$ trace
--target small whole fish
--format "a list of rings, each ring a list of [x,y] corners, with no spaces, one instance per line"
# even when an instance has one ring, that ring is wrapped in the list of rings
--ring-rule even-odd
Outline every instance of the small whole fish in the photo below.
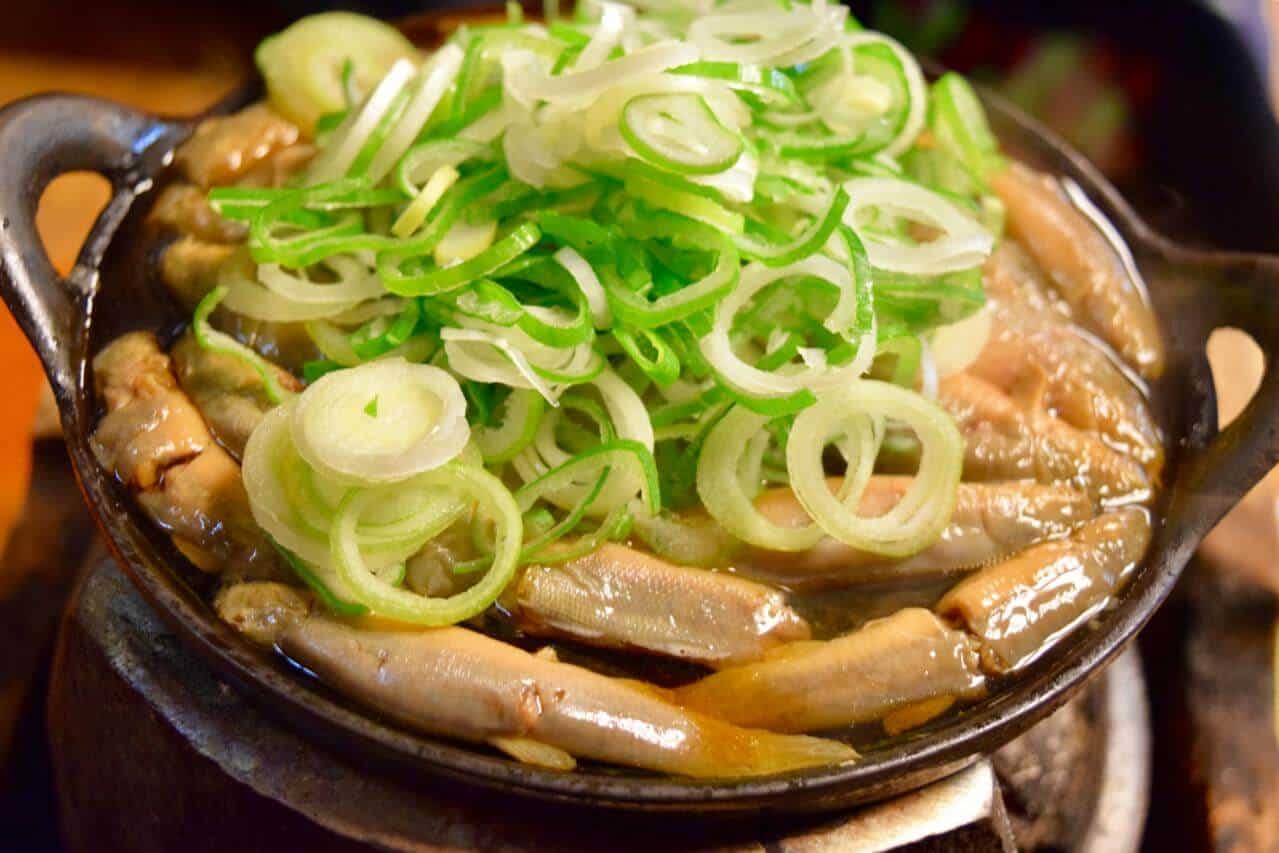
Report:
[[[140,505],[161,528],[170,533],[179,549],[204,571],[228,572],[237,577],[273,577],[280,572],[278,557],[251,515],[238,464],[214,439],[196,407],[178,386],[169,357],[162,352],[154,335],[140,332],[123,336],[102,350],[93,362],[95,382],[108,410],[90,441],[98,461],[136,491]]]
[[[1103,605],[1144,555],[1152,534],[1149,514],[1144,508],[1128,507],[1098,517],[1064,539],[1041,543],[961,581],[937,603],[936,612],[946,619],[963,626],[980,640],[982,665],[988,672],[999,674],[1022,668]]]
[[[716,668],[754,661],[781,644],[810,638],[810,627],[788,604],[782,591],[730,575],[674,564],[620,544],[607,543],[591,554],[561,564],[529,566],[516,584],[511,611],[518,626],[527,633],[546,636],[567,636],[589,644],[646,651],[700,663]]]
[[[1054,179],[1014,162],[1007,169],[991,177],[992,186],[1006,207],[1009,233],[1027,248],[1080,321],[1110,344],[1142,377],[1157,378],[1163,371],[1165,352],[1157,320],[1139,287],[1124,272],[1115,251],[1095,225],[1063,195]]]
[[[1060,302],[1054,300],[1034,263],[1014,241],[1005,241],[988,260],[984,271],[985,288],[993,306],[992,331],[983,349],[969,371],[1011,394],[1040,383],[1044,408],[1075,428],[1097,434],[1111,447],[1139,459],[1154,478],[1162,467],[1164,453],[1161,433],[1151,414],[1146,397],[1103,346],[1071,323]]]
[[[947,627],[932,613],[921,608],[906,608],[888,617],[872,621],[855,631],[835,640],[800,642],[774,650],[763,661],[718,672],[675,691],[676,700],[690,708],[741,725],[785,732],[817,731],[879,720],[895,712],[939,699],[970,699],[983,695],[985,680],[979,668],[976,646],[964,632]]]
[[[859,550],[827,536],[810,550],[793,554],[752,547],[740,551],[733,560],[733,568],[742,574],[795,589],[820,589],[969,571],[1008,556],[1037,541],[1061,536],[1095,514],[1088,495],[1067,485],[1043,485],[1031,482],[1003,482],[999,483],[960,483],[952,519],[935,544],[907,558],[891,560]],[[873,517],[889,510],[906,493],[912,482],[911,477],[872,475],[859,507],[860,514]],[[767,491],[755,501],[762,514],[777,525],[798,527],[812,522],[790,488],[777,488]],[[837,489],[840,481],[831,479],[830,488]]]
[[[1092,434],[1077,429],[1033,405],[1024,407],[988,381],[967,373],[955,373],[940,381],[938,401],[954,418],[965,440],[964,479],[978,481],[1028,479],[1047,484],[1066,483],[1084,491],[1098,502],[1147,498],[1151,489],[1150,478],[1140,461],[1112,448]]]
[[[453,627],[397,631],[360,629],[314,613],[283,628],[277,642],[284,653],[342,692],[416,730],[490,744],[529,757],[534,743],[573,756],[696,778],[728,778],[764,775],[853,760],[858,756],[852,748],[836,741],[745,728],[676,706],[659,690],[637,682],[614,679],[577,666],[535,655],[468,629]]]

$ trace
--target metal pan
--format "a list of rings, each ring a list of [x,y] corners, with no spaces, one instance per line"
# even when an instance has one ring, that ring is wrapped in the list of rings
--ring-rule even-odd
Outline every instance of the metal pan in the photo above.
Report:
[[[1279,460],[1279,372],[1269,370],[1248,409],[1224,431],[1216,427],[1214,393],[1203,345],[1218,326],[1235,326],[1251,334],[1271,360],[1279,351],[1279,258],[1186,250],[1153,233],[1090,165],[1044,129],[995,98],[987,101],[993,122],[1009,149],[1070,181],[1083,205],[1092,204],[1130,250],[1134,268],[1146,281],[1168,340],[1167,374],[1151,389],[1169,439],[1167,474],[1157,509],[1159,520],[1148,558],[1114,605],[987,699],[868,752],[859,763],[760,780],[700,782],[589,768],[566,774],[524,766],[470,746],[410,733],[358,709],[251,645],[217,617],[199,588],[199,576],[139,511],[127,491],[97,464],[88,446],[96,411],[88,364],[94,353],[117,334],[132,328],[171,329],[182,320],[143,270],[154,267],[141,220],[175,145],[188,135],[198,119],[160,119],[86,96],[48,95],[17,102],[0,112],[0,290],[44,363],[55,392],[70,453],[85,496],[113,553],[140,592],[212,668],[281,720],[357,760],[429,780],[454,781],[506,793],[626,810],[710,815],[744,811],[813,812],[889,796],[937,779],[1013,738],[1059,706],[1123,649],[1167,596],[1203,535]],[[56,275],[36,233],[34,217],[39,195],[55,176],[73,170],[97,171],[110,179],[114,192],[69,277]],[[248,88],[219,108],[229,111],[256,96]]]

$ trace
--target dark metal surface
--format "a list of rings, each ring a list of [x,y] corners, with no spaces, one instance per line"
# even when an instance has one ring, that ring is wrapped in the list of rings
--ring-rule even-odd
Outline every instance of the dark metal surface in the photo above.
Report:
[[[194,584],[197,574],[143,516],[123,487],[97,465],[88,446],[95,403],[86,361],[109,337],[129,327],[165,327],[175,319],[139,271],[146,193],[191,123],[150,118],[104,102],[59,94],[20,102],[0,112],[0,156],[7,167],[0,179],[0,289],[40,354],[57,391],[68,444],[84,493],[116,557],[151,603],[220,674],[259,700],[265,708],[322,741],[368,761],[545,799],[638,810],[713,813],[749,810],[816,811],[894,795],[945,775],[1005,743],[1057,708],[1126,645],[1168,594],[1203,534],[1279,459],[1279,373],[1270,370],[1245,414],[1218,434],[1211,380],[1203,347],[1213,327],[1235,325],[1251,333],[1270,359],[1279,349],[1279,258],[1190,252],[1169,243],[1146,227],[1091,166],[1033,123],[995,100],[989,104],[995,127],[1011,148],[1039,165],[1074,180],[1119,230],[1149,286],[1169,344],[1168,372],[1152,390],[1170,438],[1167,476],[1159,506],[1160,522],[1148,557],[1115,606],[1045,655],[1005,690],[868,753],[860,763],[768,779],[737,782],[692,782],[624,772],[584,771],[568,775],[529,767],[464,746],[411,733],[377,721],[252,646],[217,618]],[[69,280],[56,277],[35,235],[32,216],[41,191],[52,177],[71,168],[102,171],[116,190]]]

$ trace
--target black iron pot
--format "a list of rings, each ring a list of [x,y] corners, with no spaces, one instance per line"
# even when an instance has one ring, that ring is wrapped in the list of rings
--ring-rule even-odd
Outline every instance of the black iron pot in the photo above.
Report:
[[[139,590],[184,639],[221,675],[282,720],[357,760],[428,779],[446,779],[505,793],[628,810],[698,814],[817,811],[893,795],[940,777],[1010,740],[1059,706],[1122,650],[1166,598],[1203,535],[1279,460],[1279,373],[1267,371],[1259,391],[1242,415],[1225,430],[1217,430],[1214,393],[1203,345],[1218,326],[1235,326],[1251,334],[1270,359],[1279,351],[1279,258],[1189,251],[1151,231],[1090,165],[1026,117],[993,98],[988,103],[993,122],[1010,150],[1072,181],[1112,224],[1149,287],[1170,346],[1167,372],[1151,391],[1169,439],[1167,473],[1158,504],[1158,523],[1149,556],[1115,604],[986,700],[867,753],[859,763],[764,779],[707,782],[678,780],[631,772],[585,769],[566,774],[524,766],[469,746],[418,735],[372,717],[247,642],[214,614],[190,567],[141,513],[122,485],[98,465],[88,447],[97,409],[87,363],[113,336],[132,328],[170,328],[179,319],[156,285],[135,273],[148,266],[141,223],[157,178],[198,119],[158,119],[103,101],[70,95],[48,95],[17,102],[0,112],[0,291],[43,361],[56,395],[68,446],[85,496],[114,554]],[[112,182],[113,194],[68,278],[56,275],[36,233],[34,217],[39,196],[53,177],[72,170],[98,171]],[[256,95],[248,89],[218,109],[229,111]]]

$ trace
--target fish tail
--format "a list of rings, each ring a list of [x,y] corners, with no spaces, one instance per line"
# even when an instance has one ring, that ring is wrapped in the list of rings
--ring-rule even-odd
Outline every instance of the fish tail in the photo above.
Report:
[[[759,729],[747,729],[698,715],[692,715],[697,717],[703,738],[702,749],[697,750],[697,757],[678,772],[699,778],[763,776],[842,763],[856,760],[860,756],[851,746],[835,740],[804,735],[781,734]]]

